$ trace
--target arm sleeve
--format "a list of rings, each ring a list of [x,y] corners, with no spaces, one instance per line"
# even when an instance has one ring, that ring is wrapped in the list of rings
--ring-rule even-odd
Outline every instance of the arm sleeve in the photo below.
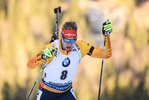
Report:
[[[90,50],[92,46],[88,43],[85,41],[81,40],[77,40],[76,43],[79,47],[83,58],[87,53],[89,53]]]
[[[45,48],[50,47],[55,43],[52,43],[47,45],[41,50],[42,51],[28,61],[27,63],[27,67],[31,69],[33,69],[37,67],[38,65],[43,64],[45,60],[41,58],[43,53],[42,53]],[[54,56],[54,52],[53,55],[53,56],[48,59],[46,63],[47,64],[51,62]]]
[[[106,59],[111,57],[112,55],[111,44],[110,40],[110,36],[107,36],[105,50],[105,54],[104,58]],[[95,47],[92,53],[91,57],[100,58],[102,58],[103,54],[103,48],[99,48]],[[104,37],[105,39],[105,36]]]
[[[95,47],[84,41],[80,40],[76,41],[77,44],[80,48],[80,50],[83,58],[85,55],[88,55],[95,58],[102,58],[103,54],[103,48],[101,48]],[[110,37],[111,36],[107,36],[106,44],[105,49],[105,54],[104,58],[106,59],[112,56],[111,48]]]

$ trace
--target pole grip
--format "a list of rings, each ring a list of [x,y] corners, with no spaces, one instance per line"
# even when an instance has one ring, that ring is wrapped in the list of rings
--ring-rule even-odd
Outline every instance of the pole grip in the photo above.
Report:
[[[104,34],[108,36],[111,32],[112,31],[107,31],[107,34]],[[108,21],[109,21],[109,19],[105,20]]]

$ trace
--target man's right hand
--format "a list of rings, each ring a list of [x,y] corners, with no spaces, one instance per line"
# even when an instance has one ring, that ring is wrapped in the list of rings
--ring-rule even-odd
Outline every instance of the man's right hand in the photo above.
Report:
[[[55,49],[51,47],[48,47],[44,49],[43,52],[42,58],[45,59],[47,58],[45,57],[50,57],[48,58],[52,57],[53,52],[54,54]]]

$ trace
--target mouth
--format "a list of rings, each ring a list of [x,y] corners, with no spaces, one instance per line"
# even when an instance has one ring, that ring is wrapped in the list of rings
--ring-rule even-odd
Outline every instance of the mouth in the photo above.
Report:
[[[71,47],[66,47],[67,49],[71,49]]]

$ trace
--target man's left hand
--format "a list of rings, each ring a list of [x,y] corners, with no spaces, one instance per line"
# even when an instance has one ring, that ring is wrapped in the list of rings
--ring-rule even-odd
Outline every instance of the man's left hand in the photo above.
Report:
[[[107,32],[109,32],[108,36],[112,31],[112,29],[111,22],[109,21],[107,21],[103,23],[102,31],[103,35],[107,34]]]

